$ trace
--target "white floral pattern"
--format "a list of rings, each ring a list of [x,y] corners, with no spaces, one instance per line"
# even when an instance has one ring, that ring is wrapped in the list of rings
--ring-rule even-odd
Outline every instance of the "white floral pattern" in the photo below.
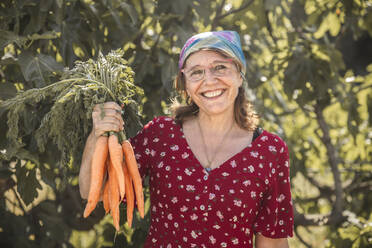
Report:
[[[188,145],[181,127],[171,117],[158,117],[149,122],[136,136],[130,139],[134,149],[140,172],[142,176],[150,175],[151,223],[149,232],[144,248],[158,247],[252,247],[252,238],[256,232],[272,238],[283,238],[292,236],[293,224],[293,213],[289,183],[289,167],[288,150],[284,142],[277,136],[265,131],[245,149],[235,155],[215,169],[208,171],[201,166]]]

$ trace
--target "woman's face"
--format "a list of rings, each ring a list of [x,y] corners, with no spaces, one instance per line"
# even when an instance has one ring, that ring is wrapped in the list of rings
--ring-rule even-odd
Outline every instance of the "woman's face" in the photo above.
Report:
[[[222,56],[219,52],[202,50],[190,55],[186,62],[183,72],[185,74],[186,84],[186,90],[188,94],[201,111],[209,115],[223,114],[234,110],[234,103],[237,96],[239,87],[242,85],[243,80],[238,69],[233,60]]]

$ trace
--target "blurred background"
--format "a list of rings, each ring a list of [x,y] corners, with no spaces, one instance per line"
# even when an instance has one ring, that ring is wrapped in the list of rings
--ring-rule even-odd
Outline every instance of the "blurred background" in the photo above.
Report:
[[[310,247],[372,247],[372,76],[372,0],[220,0],[214,1],[168,0],[0,0],[0,103],[13,97],[20,91],[44,87],[56,81],[64,67],[72,68],[75,61],[96,58],[100,50],[104,55],[113,49],[122,48],[130,65],[135,72],[135,83],[145,90],[142,102],[142,124],[156,116],[168,114],[167,107],[175,94],[172,89],[172,82],[177,71],[178,56],[185,41],[192,35],[200,32],[218,30],[234,30],[239,33],[247,61],[247,77],[250,97],[261,117],[261,126],[281,136],[290,148],[292,192],[295,210],[295,235],[290,241],[291,247],[305,248]],[[58,161],[57,150],[52,149],[42,154],[32,154],[26,148],[10,156],[7,147],[7,132],[9,123],[5,109],[0,110],[0,247],[141,247],[146,237],[149,221],[148,210],[145,221],[136,216],[131,230],[125,222],[125,206],[122,206],[121,231],[116,234],[110,216],[105,216],[101,204],[87,220],[81,217],[86,202],[80,198],[78,187],[78,167]],[[17,128],[26,134],[29,123],[25,122]],[[149,207],[148,189],[146,189],[146,207]],[[82,158],[70,158],[78,162]],[[49,162],[51,156],[56,162]],[[81,137],[83,143],[86,137]]]

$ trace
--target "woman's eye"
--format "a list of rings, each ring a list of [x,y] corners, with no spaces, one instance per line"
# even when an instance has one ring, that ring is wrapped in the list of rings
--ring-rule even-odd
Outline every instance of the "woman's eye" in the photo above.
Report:
[[[222,71],[228,68],[226,66],[221,64],[222,65],[216,65],[214,68],[215,71]]]
[[[190,75],[193,76],[197,76],[203,74],[203,70],[195,70],[191,72]]]

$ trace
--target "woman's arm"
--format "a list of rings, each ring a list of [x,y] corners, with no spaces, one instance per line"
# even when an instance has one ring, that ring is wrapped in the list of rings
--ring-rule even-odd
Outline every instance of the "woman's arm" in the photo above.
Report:
[[[258,248],[289,248],[288,242],[287,238],[274,239],[268,238],[262,235],[258,234],[256,234],[255,237],[255,247]]]
[[[79,188],[81,196],[84,200],[88,198],[90,184],[91,168],[90,163],[91,165],[92,158],[94,151],[96,142],[98,137],[106,132],[111,131],[117,132],[123,129],[123,121],[121,115],[121,109],[119,105],[113,102],[108,102],[101,105],[96,105],[92,113],[93,127],[91,132],[87,139],[84,149],[79,175]],[[102,110],[104,111],[104,115],[101,114]]]
[[[93,153],[95,148],[95,144],[97,139],[95,136],[93,130],[88,137],[85,145],[79,174],[79,186],[80,194],[83,199],[87,199],[88,198],[90,182],[91,170],[91,166],[90,166],[92,158]]]

